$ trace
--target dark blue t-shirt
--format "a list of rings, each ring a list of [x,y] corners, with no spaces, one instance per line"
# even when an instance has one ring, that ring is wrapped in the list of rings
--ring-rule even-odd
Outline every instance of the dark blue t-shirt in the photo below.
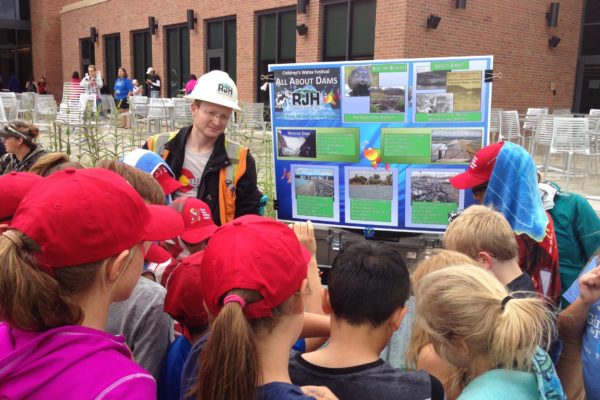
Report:
[[[257,400],[314,400],[314,397],[304,395],[300,387],[289,383],[279,382],[272,382],[257,388]]]
[[[181,377],[181,392],[179,398],[180,400],[187,399],[195,399],[195,397],[185,397],[185,395],[191,388],[198,379],[199,356],[207,342],[209,337],[209,332],[207,332],[194,344],[183,366]]]
[[[187,359],[192,347],[191,343],[182,335],[177,337],[173,343],[171,343],[164,361],[158,385],[158,400],[175,399],[179,399],[180,397],[182,372],[184,364]]]

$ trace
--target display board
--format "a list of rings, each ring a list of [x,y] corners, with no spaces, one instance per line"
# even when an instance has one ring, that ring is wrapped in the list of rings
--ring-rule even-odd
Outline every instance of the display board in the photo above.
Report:
[[[465,170],[473,155],[488,143],[489,117],[491,102],[491,83],[486,81],[486,71],[490,73],[493,66],[492,56],[450,58],[269,65],[274,80],[270,86],[274,151],[276,206],[278,219],[287,221],[308,220],[326,225],[403,231],[438,232],[446,228],[449,213],[473,202],[471,192],[453,189],[448,179]]]

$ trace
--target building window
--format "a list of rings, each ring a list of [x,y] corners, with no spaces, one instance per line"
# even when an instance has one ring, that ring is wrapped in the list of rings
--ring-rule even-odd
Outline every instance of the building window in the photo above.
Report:
[[[207,30],[207,49],[206,56],[207,64],[206,71],[221,70],[227,72],[234,81],[236,80],[236,19],[229,19],[225,19],[207,22],[206,26]]]
[[[80,76],[82,77],[86,74],[89,64],[95,64],[95,48],[94,43],[92,43],[90,38],[80,39],[81,61],[81,72]]]
[[[146,74],[147,68],[152,66],[152,55],[151,36],[147,29],[139,32],[132,32],[132,46],[133,62],[131,74],[131,79],[135,78],[143,85],[146,79]],[[144,95],[149,95],[147,90]]]
[[[323,35],[323,44],[322,61],[337,61],[352,60],[373,59],[374,55],[375,21],[376,0],[345,0],[343,1],[327,1],[324,6]]]
[[[113,93],[114,84],[117,78],[118,70],[121,66],[120,35],[118,34],[104,35],[105,64],[104,90],[109,93]]]
[[[258,15],[258,37],[257,80],[257,101],[268,104],[269,98],[269,92],[260,90],[260,87],[263,83],[259,76],[268,74],[268,64],[296,63],[296,8],[284,10]]]
[[[30,21],[30,7],[29,0],[0,0],[0,19],[9,20],[21,20]]]
[[[179,94],[180,90],[184,88],[190,74],[190,45],[189,30],[185,24],[166,28],[167,38],[167,74],[168,90],[167,95],[170,97],[175,97]]]

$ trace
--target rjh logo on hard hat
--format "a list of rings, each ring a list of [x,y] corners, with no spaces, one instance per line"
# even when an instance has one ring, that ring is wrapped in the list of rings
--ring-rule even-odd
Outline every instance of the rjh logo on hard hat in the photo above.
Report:
[[[226,83],[220,83],[218,86],[217,92],[228,96],[231,97],[233,96],[233,88],[229,85]]]

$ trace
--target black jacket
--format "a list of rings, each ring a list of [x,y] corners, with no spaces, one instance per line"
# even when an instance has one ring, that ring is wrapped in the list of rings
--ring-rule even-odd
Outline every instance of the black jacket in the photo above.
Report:
[[[219,210],[219,171],[231,164],[225,149],[225,134],[221,133],[217,140],[213,151],[205,167],[198,189],[197,198],[208,204],[213,215],[213,219],[217,225],[221,225]],[[258,214],[262,194],[257,187],[257,178],[255,161],[248,151],[245,174],[237,181],[236,192],[235,217],[250,214]],[[192,130],[192,125],[181,129],[165,146],[169,153],[165,161],[171,168],[176,177],[180,177],[184,161],[186,144],[188,137]]]

